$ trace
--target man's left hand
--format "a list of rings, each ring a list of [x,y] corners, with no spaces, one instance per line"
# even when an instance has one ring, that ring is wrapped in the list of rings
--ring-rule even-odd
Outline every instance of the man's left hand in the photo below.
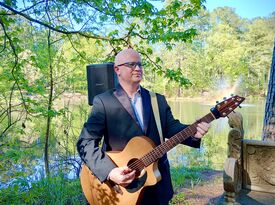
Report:
[[[200,122],[197,126],[197,131],[195,135],[193,136],[196,138],[202,138],[208,131],[210,127],[210,124],[205,122]]]

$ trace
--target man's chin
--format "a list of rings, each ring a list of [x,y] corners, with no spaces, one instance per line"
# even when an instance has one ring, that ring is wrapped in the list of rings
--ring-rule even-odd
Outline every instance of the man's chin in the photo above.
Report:
[[[140,76],[136,76],[132,79],[136,82],[141,82],[142,81],[142,77]]]

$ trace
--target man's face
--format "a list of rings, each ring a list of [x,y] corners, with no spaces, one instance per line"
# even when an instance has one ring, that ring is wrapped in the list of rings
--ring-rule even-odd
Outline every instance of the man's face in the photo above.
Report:
[[[126,51],[120,55],[116,62],[115,69],[116,72],[121,83],[125,83],[131,85],[140,83],[142,79],[143,71],[141,65],[141,60],[140,56],[136,51],[132,50],[127,50],[129,51]]]

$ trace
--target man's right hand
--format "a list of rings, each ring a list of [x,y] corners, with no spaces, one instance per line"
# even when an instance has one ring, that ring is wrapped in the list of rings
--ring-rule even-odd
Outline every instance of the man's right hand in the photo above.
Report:
[[[135,170],[131,170],[130,168],[126,167],[118,167],[113,169],[112,169],[108,176],[108,178],[114,182],[115,183],[124,187],[125,187],[131,183],[134,180],[135,176]]]

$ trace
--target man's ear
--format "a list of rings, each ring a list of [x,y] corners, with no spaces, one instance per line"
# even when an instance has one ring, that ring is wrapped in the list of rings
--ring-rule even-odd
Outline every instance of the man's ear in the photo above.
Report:
[[[118,66],[114,66],[114,70],[117,75],[119,76],[120,74],[120,70]]]

